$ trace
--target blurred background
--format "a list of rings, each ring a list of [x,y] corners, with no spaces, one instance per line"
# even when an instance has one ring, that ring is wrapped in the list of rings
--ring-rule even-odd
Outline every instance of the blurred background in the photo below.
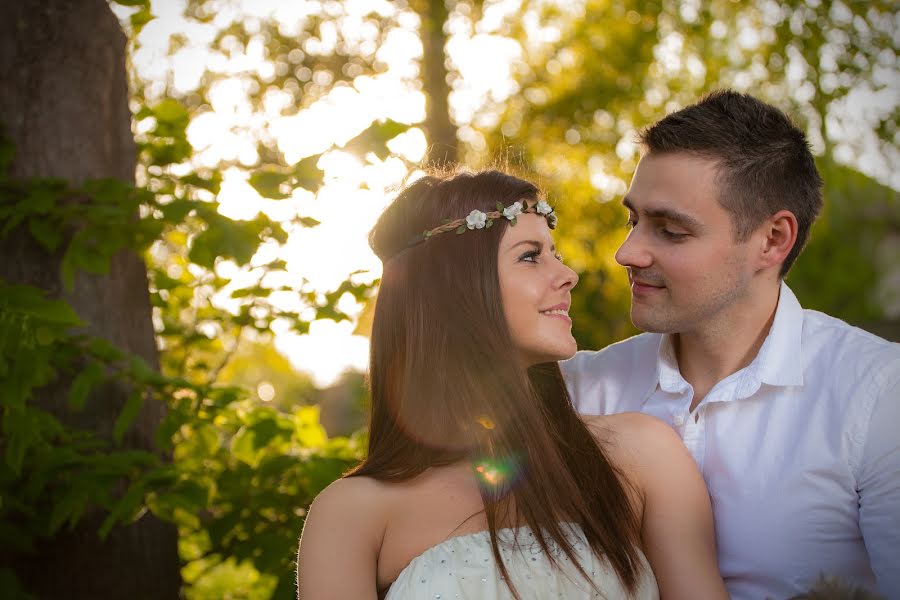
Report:
[[[392,195],[434,163],[511,169],[541,185],[560,216],[556,245],[580,277],[571,312],[580,348],[594,349],[632,335],[626,274],[612,259],[627,230],[621,200],[639,157],[634,132],[721,86],[749,92],[783,109],[807,131],[825,181],[826,206],[787,281],[805,307],[821,310],[892,340],[900,341],[900,184],[898,43],[900,19],[895,3],[810,0],[608,2],[603,0],[118,0],[79,15],[43,15],[64,31],[88,26],[99,49],[122,46],[130,122],[134,178],[128,190],[90,182],[108,174],[25,166],[31,136],[11,134],[9,178],[45,191],[47,176],[75,179],[106,212],[77,213],[90,235],[71,234],[66,214],[35,210],[37,191],[0,216],[7,250],[52,270],[72,285],[43,284],[8,265],[0,274],[6,314],[0,333],[18,341],[52,311],[57,325],[88,322],[88,341],[43,323],[58,344],[27,350],[50,371],[14,388],[12,376],[25,350],[8,340],[0,389],[27,410],[43,411],[26,437],[5,416],[3,485],[0,584],[43,598],[49,546],[102,534],[101,553],[118,534],[152,520],[160,523],[161,550],[140,564],[155,564],[183,598],[290,598],[295,595],[293,561],[305,510],[316,493],[361,457],[365,445],[367,337],[381,266],[367,246],[367,233]],[[144,260],[128,268],[149,280],[150,305],[145,309],[152,347],[126,366],[115,352],[137,352],[93,325],[122,311],[122,300],[110,299],[103,319],[73,299],[84,280],[105,290],[119,275],[114,254],[125,246]],[[97,69],[98,54],[75,52],[68,60]],[[62,320],[62,306],[33,310],[45,300],[73,306],[72,323]],[[78,434],[104,440],[101,455],[80,443]],[[117,29],[93,27],[104,11],[114,16]],[[100,458],[137,453],[110,466]],[[58,41],[50,34],[36,42],[48,49]],[[34,296],[16,284],[42,289],[48,297]]]

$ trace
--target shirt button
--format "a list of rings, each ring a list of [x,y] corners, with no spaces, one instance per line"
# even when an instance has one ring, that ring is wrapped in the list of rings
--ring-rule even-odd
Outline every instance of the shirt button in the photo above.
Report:
[[[683,416],[679,415],[674,417],[674,424],[679,427],[683,425],[685,420]]]

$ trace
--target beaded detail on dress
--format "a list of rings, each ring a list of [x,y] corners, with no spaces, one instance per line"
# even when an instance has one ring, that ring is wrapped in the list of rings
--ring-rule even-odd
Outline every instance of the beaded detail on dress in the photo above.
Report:
[[[637,600],[659,600],[656,581],[644,556],[638,551],[644,567],[639,575],[637,589],[629,595],[616,573],[605,559],[595,556],[579,526],[568,525],[567,535],[582,566],[601,593],[597,592],[580,574],[559,546],[548,539],[548,549],[556,558],[560,567],[554,567],[528,527],[504,529],[497,531],[500,551],[517,591],[523,600],[562,598],[577,600],[604,598],[608,600],[630,598]],[[484,531],[450,538],[426,550],[411,561],[390,587],[384,600],[509,600],[513,597],[501,575],[492,553],[488,531]]]

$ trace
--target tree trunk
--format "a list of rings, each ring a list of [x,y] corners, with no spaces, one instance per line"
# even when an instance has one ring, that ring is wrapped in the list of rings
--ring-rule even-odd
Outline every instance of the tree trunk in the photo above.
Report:
[[[456,163],[458,159],[458,143],[456,127],[451,120],[449,112],[449,95],[450,89],[447,79],[446,54],[445,50],[447,39],[444,29],[448,16],[445,0],[419,0],[413,4],[421,19],[421,38],[423,45],[422,78],[426,100],[426,116],[425,127],[428,144],[427,163],[436,166]]]
[[[133,183],[136,153],[131,127],[125,61],[125,36],[105,0],[10,0],[0,4],[0,122],[17,151],[9,174],[13,177],[59,177],[75,183],[90,179],[114,178]],[[15,560],[15,571],[26,588],[41,598],[178,598],[180,582],[176,527],[161,522],[149,513],[128,527],[116,527],[103,542],[96,533],[104,515],[90,513],[72,531],[66,530],[38,546],[34,555]],[[122,251],[114,257],[106,277],[78,273],[71,293],[62,289],[60,274],[61,252],[48,253],[21,227],[0,243],[0,278],[13,283],[33,285],[47,291],[48,296],[67,300],[87,325],[87,333],[107,339],[123,350],[140,356],[155,368],[158,364],[145,266],[133,252]],[[66,392],[70,381],[63,377],[37,394],[35,402],[65,423],[108,437],[128,392],[119,385],[105,385],[90,396],[84,411],[75,416],[66,410]],[[152,450],[153,433],[164,414],[164,406],[147,402],[124,442],[128,447]]]

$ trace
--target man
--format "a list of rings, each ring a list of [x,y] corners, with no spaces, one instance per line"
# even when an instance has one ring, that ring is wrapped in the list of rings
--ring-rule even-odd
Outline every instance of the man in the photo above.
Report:
[[[640,134],[644,152],[624,201],[631,230],[615,257],[627,269],[632,291],[631,321],[645,333],[596,352],[582,352],[562,365],[573,400],[581,413],[600,414],[639,411],[663,419],[679,433],[704,475],[715,513],[720,570],[733,599],[785,598],[807,591],[822,573],[900,599],[900,347],[821,313],[803,309],[783,279],[805,243],[821,205],[821,181],[805,137],[780,111],[749,96],[724,90],[667,117]]]

